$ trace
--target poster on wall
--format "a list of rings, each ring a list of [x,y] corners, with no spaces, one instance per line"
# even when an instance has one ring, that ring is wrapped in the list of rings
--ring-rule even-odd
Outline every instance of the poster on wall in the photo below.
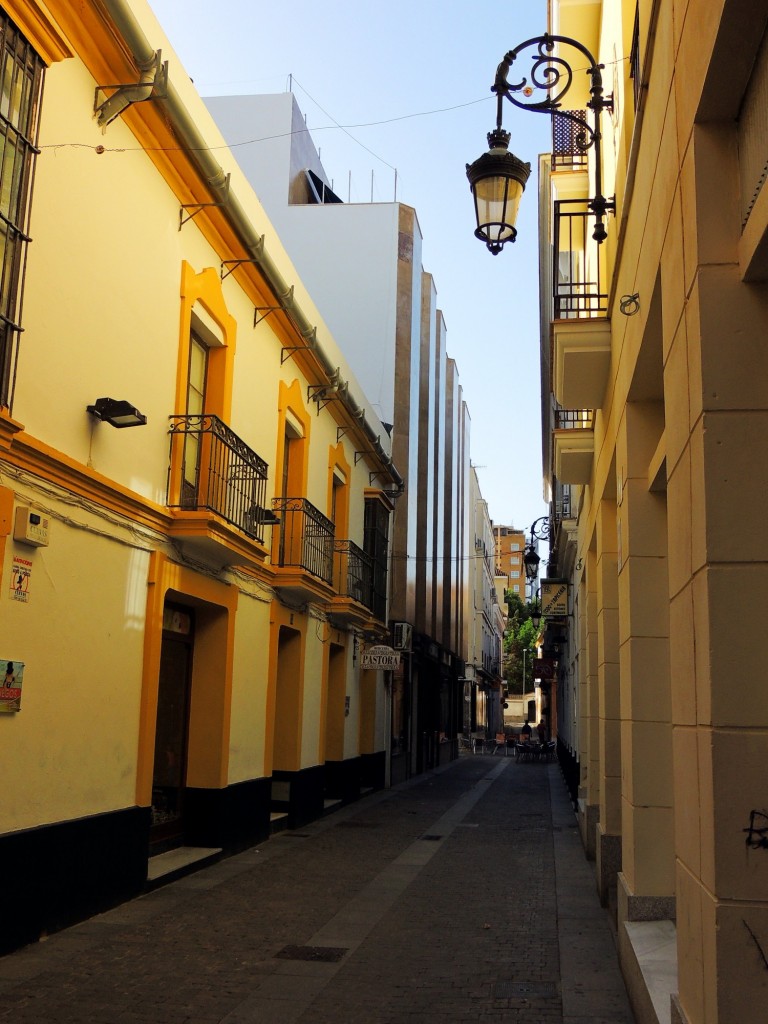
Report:
[[[23,662],[10,660],[6,658],[1,658],[0,665],[3,675],[0,685],[0,713],[6,713],[17,712],[21,710],[21,701],[24,666]]]
[[[11,599],[23,602],[25,603],[29,601],[29,587],[32,564],[31,560],[18,556],[14,556],[12,565],[11,586],[11,591],[10,595]]]

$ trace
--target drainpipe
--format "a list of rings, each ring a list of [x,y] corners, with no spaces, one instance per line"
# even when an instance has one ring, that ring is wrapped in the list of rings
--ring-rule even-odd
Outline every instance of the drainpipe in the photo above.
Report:
[[[200,131],[174,87],[169,80],[165,97],[158,97],[156,101],[164,106],[178,139],[217,201],[221,202],[224,215],[228,217],[250,259],[259,267],[282,308],[299,332],[308,348],[313,351],[326,374],[334,381],[339,399],[353,418],[359,423],[374,453],[387,470],[401,493],[404,488],[403,479],[380,443],[380,436],[367,421],[365,410],[356,404],[349,394],[348,382],[340,380],[338,371],[317,339],[317,327],[312,325],[293,296],[293,287],[289,286],[265,249],[263,236],[256,233],[248,216],[232,190],[227,188],[227,175],[207,148],[209,144]],[[155,61],[155,53],[133,13],[129,0],[102,0],[103,6],[129,48],[139,68],[145,68]]]
[[[137,62],[141,73],[138,85],[124,85],[119,87],[113,95],[104,101],[97,110],[98,114],[97,124],[101,127],[105,127],[120,115],[129,105],[150,99],[161,63],[161,52],[156,50],[146,62]]]

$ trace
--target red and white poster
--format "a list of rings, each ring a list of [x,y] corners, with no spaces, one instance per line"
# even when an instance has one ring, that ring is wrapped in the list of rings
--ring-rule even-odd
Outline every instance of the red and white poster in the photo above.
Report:
[[[10,660],[3,658],[0,662],[0,670],[2,674],[0,678],[0,713],[20,712],[24,666],[23,662]]]

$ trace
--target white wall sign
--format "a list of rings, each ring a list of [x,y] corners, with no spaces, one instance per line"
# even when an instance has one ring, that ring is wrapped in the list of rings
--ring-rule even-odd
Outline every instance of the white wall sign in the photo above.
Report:
[[[375,645],[365,649],[362,654],[362,668],[369,670],[385,670],[389,671],[398,668],[400,661],[400,652],[394,650],[390,647],[385,645]]]

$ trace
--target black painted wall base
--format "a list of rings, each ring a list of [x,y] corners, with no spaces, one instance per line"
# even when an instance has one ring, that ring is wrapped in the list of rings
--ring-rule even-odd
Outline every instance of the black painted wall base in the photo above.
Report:
[[[118,904],[139,894],[146,880],[150,809],[134,807],[103,814],[7,834],[0,837],[0,859],[13,883],[0,888],[0,955],[37,940],[44,934],[61,929]]]
[[[578,799],[578,791],[580,775],[580,771],[579,762],[558,737],[557,742],[557,752],[558,760],[572,803],[576,806]]]
[[[322,816],[324,807],[325,770],[323,764],[299,771],[293,772],[273,770],[272,810],[288,812],[288,827],[293,828],[300,827]]]
[[[344,803],[349,803],[359,798],[361,789],[361,758],[358,757],[342,761],[325,761],[325,797],[339,799]]]
[[[366,789],[372,789],[376,790],[384,788],[386,781],[386,752],[384,750],[373,753],[360,755],[360,770],[361,788]]]
[[[184,802],[184,841],[188,846],[221,847],[225,854],[235,853],[266,840],[270,834],[271,779],[263,778],[235,784],[222,789],[186,788]]]

